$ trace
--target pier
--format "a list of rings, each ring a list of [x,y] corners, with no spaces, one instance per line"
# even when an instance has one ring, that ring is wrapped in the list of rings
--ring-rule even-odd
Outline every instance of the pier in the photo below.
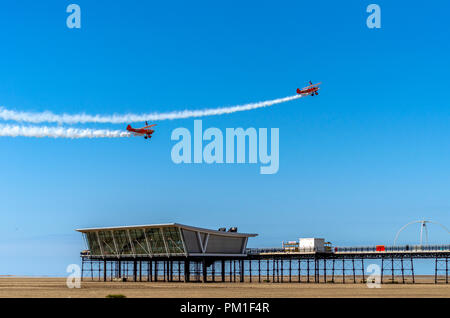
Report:
[[[143,256],[121,257],[81,255],[82,261],[82,279],[110,281],[119,280],[123,281],[170,282],[241,282],[276,283],[365,283],[372,278],[366,272],[366,267],[375,260],[381,263],[379,276],[381,283],[416,283],[414,267],[415,260],[422,259],[429,259],[434,261],[434,283],[449,284],[449,269],[450,245],[405,246],[387,246],[385,251],[376,251],[376,247],[336,247],[328,252],[318,252],[311,249],[302,250],[297,252],[287,252],[280,248],[248,248],[242,256]]]

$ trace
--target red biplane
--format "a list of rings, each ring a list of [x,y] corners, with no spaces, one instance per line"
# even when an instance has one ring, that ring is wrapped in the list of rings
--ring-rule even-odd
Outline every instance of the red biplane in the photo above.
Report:
[[[319,86],[321,83],[314,84],[310,81],[309,80],[310,85],[301,89],[297,88],[297,93],[303,95],[312,95],[310,96],[318,95],[318,91],[320,88]]]
[[[132,128],[131,125],[128,125],[126,129],[127,129],[127,131],[131,133],[135,136],[144,136],[145,139],[151,138],[153,133],[156,131],[152,129],[149,129],[154,126],[156,126],[156,124],[148,125],[148,123],[146,122],[144,123],[147,125],[141,128]]]

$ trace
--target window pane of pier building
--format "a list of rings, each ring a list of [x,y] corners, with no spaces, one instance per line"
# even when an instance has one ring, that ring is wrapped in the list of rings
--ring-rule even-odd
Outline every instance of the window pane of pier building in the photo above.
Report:
[[[130,236],[132,241],[137,255],[148,255],[149,253],[146,240],[145,238],[145,234],[143,229],[131,229],[129,230]]]
[[[95,232],[90,232],[86,233],[86,236],[89,248],[91,255],[101,255],[101,253],[98,242],[97,233]]]
[[[165,254],[167,253],[161,232],[161,228],[149,228],[145,230],[145,231],[151,247],[153,254]]]
[[[103,253],[105,255],[115,255],[116,253],[113,237],[113,232],[111,231],[99,231],[98,233],[101,245],[102,245]]]
[[[163,228],[164,237],[166,241],[168,247],[169,253],[174,254],[184,254],[185,252],[180,234],[179,229],[175,227],[165,227],[167,228]]]
[[[114,232],[114,236],[117,244],[120,255],[133,255],[133,251],[131,247],[129,238],[126,230],[115,230]]]

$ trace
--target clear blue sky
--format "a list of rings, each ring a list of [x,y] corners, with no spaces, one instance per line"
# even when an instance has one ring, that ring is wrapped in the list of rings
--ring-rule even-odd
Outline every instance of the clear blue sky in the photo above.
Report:
[[[450,126],[449,88],[450,52],[448,21],[449,1],[438,1],[430,7],[419,1],[373,1],[382,7],[382,28],[374,31],[366,27],[366,8],[372,1],[272,1],[169,1],[154,3],[139,1],[73,1],[82,7],[82,29],[76,30],[66,28],[66,7],[71,1],[7,1],[0,6],[0,105],[19,110],[101,114],[182,110],[241,104],[292,95],[309,80],[324,82],[321,94],[270,108],[203,119],[203,127],[280,127],[280,169],[276,175],[259,175],[259,165],[175,165],[170,158],[172,130],[177,127],[194,127],[191,119],[159,122],[153,139],[149,142],[142,139],[84,140],[18,138],[0,138],[0,274],[63,275],[68,264],[79,262],[79,252],[83,247],[81,235],[73,230],[82,227],[176,222],[205,227],[238,226],[240,231],[260,233],[248,243],[251,247],[279,246],[282,240],[294,240],[300,237],[324,237],[335,245],[391,244],[397,230],[408,221],[427,218],[450,226]],[[439,228],[430,226],[430,241],[448,243],[450,237]],[[400,242],[418,242],[417,227],[404,232]],[[99,125],[106,128],[121,129],[123,125]]]

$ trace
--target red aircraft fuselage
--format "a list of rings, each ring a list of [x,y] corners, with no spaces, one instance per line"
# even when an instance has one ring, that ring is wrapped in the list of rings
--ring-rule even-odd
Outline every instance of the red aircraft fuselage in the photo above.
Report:
[[[152,134],[156,131],[152,129],[149,128],[156,125],[155,124],[153,125],[148,126],[141,128],[132,128],[131,125],[128,125],[126,129],[127,129],[127,131],[131,133],[135,136],[143,136],[145,139],[153,137],[152,136]]]
[[[301,89],[297,88],[297,94],[306,95],[312,95],[310,96],[318,95],[318,90],[320,89],[319,85],[322,83],[314,84],[312,84],[311,80],[310,82],[310,86],[305,87]]]

